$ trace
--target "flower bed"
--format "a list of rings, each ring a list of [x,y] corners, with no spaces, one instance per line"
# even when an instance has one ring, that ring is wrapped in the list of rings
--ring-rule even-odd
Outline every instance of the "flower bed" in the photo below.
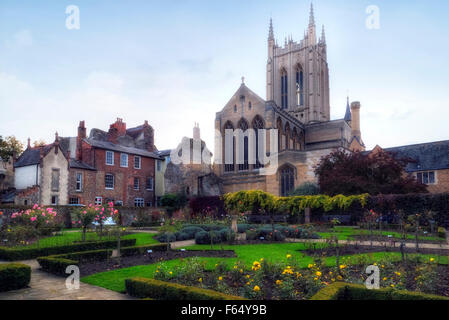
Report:
[[[109,241],[97,241],[93,242],[77,243],[59,246],[48,247],[38,248],[26,248],[28,247],[18,248],[0,247],[0,260],[15,261],[33,259],[42,256],[46,256],[65,253],[104,249],[113,248],[117,245],[117,240],[111,240]],[[134,246],[136,242],[136,239],[127,239],[122,241],[122,245],[126,247]]]
[[[27,265],[16,263],[11,263],[9,264],[4,264],[0,265],[0,292],[8,291],[13,290],[20,289],[25,287],[29,284],[31,277],[31,268]]]
[[[229,268],[226,264],[217,264],[213,270],[207,269],[204,262],[194,259],[172,267],[160,263],[154,279],[219,291],[226,294],[242,296],[249,299],[266,300],[306,300],[311,298],[321,289],[340,281],[356,284],[363,284],[367,276],[365,271],[367,266],[371,264],[363,256],[354,258],[334,267],[325,266],[320,258],[314,263],[309,264],[307,268],[301,268],[297,261],[293,261],[292,256],[288,254],[286,263],[274,263],[263,260],[255,261],[249,269],[239,262]],[[425,261],[409,260],[405,263],[393,262],[387,260],[376,263],[380,269],[381,287],[396,291],[405,290],[435,294],[443,296],[449,296],[449,277],[447,273],[447,266],[438,265],[437,261],[432,258]]]

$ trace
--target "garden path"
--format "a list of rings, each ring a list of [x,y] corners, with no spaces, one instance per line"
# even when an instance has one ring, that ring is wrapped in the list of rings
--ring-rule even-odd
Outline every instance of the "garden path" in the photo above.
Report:
[[[426,249],[449,249],[449,245],[445,243],[438,244],[428,243],[419,243],[419,248]],[[399,248],[401,244],[397,241],[393,242],[385,241],[386,242],[374,241],[372,243],[373,247],[394,247]],[[346,245],[372,246],[370,241],[361,241],[343,240],[339,240],[339,244]],[[288,242],[307,243],[325,243],[327,239],[287,239]],[[413,242],[406,242],[405,244],[406,248],[416,248],[416,244]]]
[[[133,300],[129,296],[102,288],[83,283],[80,283],[80,288],[77,290],[68,290],[65,285],[66,278],[52,275],[43,271],[39,270],[39,266],[36,260],[28,260],[20,262],[29,265],[32,269],[31,280],[28,288],[8,292],[0,293],[0,300]],[[0,261],[0,264],[8,262]]]

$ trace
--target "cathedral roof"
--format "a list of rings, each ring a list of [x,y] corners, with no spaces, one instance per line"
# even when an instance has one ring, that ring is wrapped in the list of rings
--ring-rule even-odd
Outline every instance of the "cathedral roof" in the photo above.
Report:
[[[350,121],[352,120],[352,116],[349,102],[349,96],[347,102],[346,113],[344,119],[344,120],[349,122]]]

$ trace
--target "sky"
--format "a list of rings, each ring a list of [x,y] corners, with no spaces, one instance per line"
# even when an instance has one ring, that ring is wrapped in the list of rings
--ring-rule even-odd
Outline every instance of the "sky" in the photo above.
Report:
[[[89,132],[91,128],[107,129],[120,116],[130,127],[139,126],[147,119],[155,130],[155,145],[161,150],[177,147],[183,136],[191,136],[195,121],[200,124],[202,138],[213,151],[215,113],[221,110],[239,87],[243,76],[248,87],[265,99],[268,24],[272,16],[276,38],[281,45],[287,35],[300,42],[308,24],[310,1],[296,0],[221,0],[172,0],[166,1],[144,0],[121,1],[115,0],[0,0],[0,136],[14,135],[25,143],[27,138],[52,142],[56,131],[62,136],[75,136],[79,120],[85,120]],[[449,139],[449,36],[449,1],[314,0],[315,18],[319,30],[325,24],[330,78],[331,119],[344,118],[347,94],[351,101],[361,101],[362,137],[369,150],[376,145],[388,147]],[[79,29],[68,29],[66,8],[72,5],[79,7]],[[372,5],[379,7],[379,29],[368,29],[365,23],[370,14],[365,10]]]

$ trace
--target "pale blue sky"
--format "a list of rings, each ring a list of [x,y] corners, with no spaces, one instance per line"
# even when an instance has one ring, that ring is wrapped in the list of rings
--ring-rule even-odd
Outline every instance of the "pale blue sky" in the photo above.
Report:
[[[275,36],[281,44],[290,33],[299,42],[308,23],[310,1],[216,0],[131,1],[93,0],[86,1],[22,0],[0,0],[0,136],[15,135],[24,142],[29,135],[34,141],[42,138],[49,142],[53,140],[55,131],[64,136],[75,136],[78,120],[85,120],[89,131],[93,127],[105,129],[119,116],[130,126],[140,125],[146,118],[156,130],[156,144],[159,149],[174,148],[183,136],[190,136],[194,122],[200,122],[203,138],[213,151],[214,120],[216,112],[221,110],[240,85],[240,76],[245,76],[247,85],[265,99],[266,42],[269,18],[273,17]],[[347,91],[352,99],[362,103],[362,136],[369,149],[377,144],[385,147],[449,139],[449,58],[449,2],[445,0],[435,1],[372,1],[315,0],[315,20],[319,26],[325,24],[331,82],[331,113],[333,120],[344,116]],[[380,30],[369,30],[365,27],[366,9],[370,4],[380,7]],[[77,5],[80,10],[80,30],[68,30],[65,26],[67,5]]]

